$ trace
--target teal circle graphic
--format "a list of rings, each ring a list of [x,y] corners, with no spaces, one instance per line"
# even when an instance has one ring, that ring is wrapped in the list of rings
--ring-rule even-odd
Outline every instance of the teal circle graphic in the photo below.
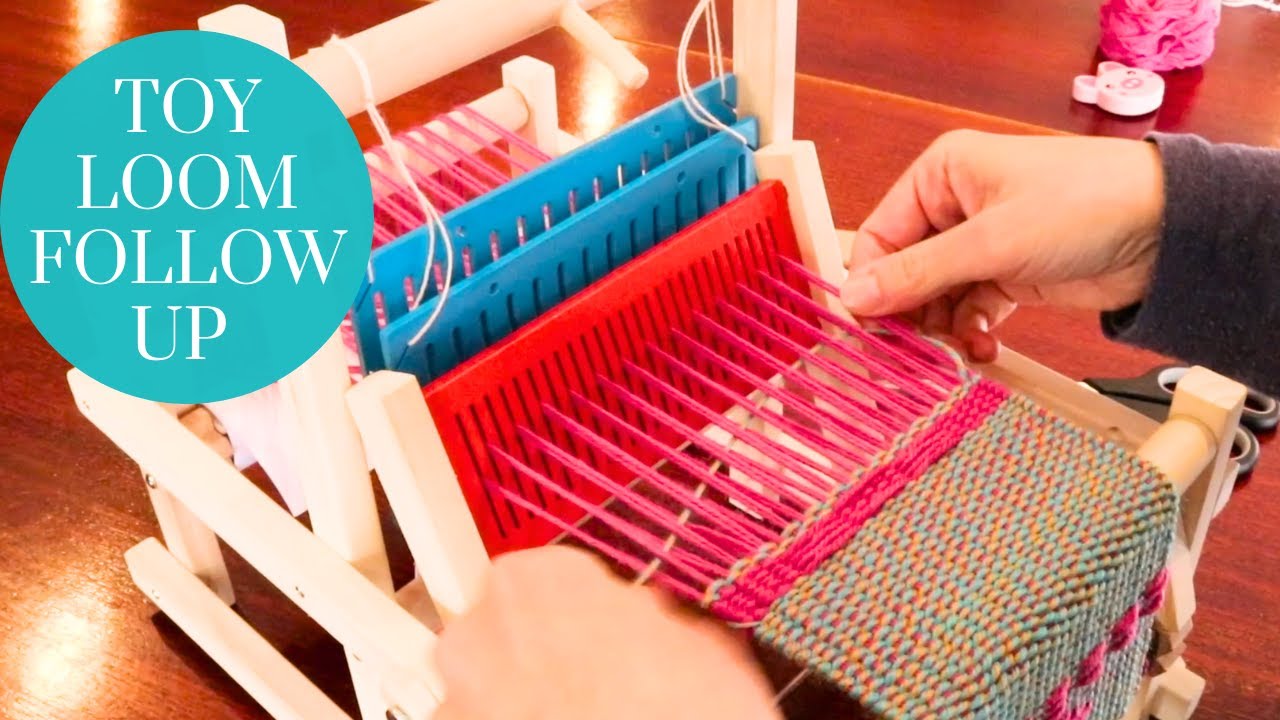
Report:
[[[128,394],[160,402],[201,403],[236,397],[269,385],[301,365],[333,335],[354,298],[367,267],[373,229],[372,192],[363,155],[349,123],[325,91],[290,60],[249,41],[208,31],[177,31],[138,37],[101,51],[72,70],[40,102],[18,136],[0,191],[0,242],[17,295],[37,329],[61,355],[95,380]]]

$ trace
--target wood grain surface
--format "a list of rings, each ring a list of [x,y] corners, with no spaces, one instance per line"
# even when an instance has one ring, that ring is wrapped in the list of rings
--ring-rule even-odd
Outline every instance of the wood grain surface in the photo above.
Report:
[[[156,528],[135,467],[77,413],[65,383],[66,365],[31,326],[4,272],[0,300],[0,534],[0,717],[16,720],[81,717],[94,719],[261,718],[263,711],[134,590],[120,555]],[[1152,123],[1107,120],[1094,110],[1073,106],[1066,97],[1071,75],[1089,68],[1096,39],[1092,3],[1069,0],[927,3],[922,0],[803,1],[797,134],[817,141],[837,222],[854,227],[908,162],[939,133],[958,126],[1008,132],[1044,132],[1029,122],[1061,130],[1134,134]],[[1209,681],[1199,718],[1280,719],[1280,459],[1268,445],[1260,468],[1214,527],[1199,575],[1199,608],[1187,662]],[[618,0],[601,15],[650,67],[653,78],[640,92],[626,92],[558,32],[550,32],[391,103],[385,109],[393,126],[401,127],[497,87],[501,61],[528,53],[557,67],[562,119],[569,129],[591,137],[675,95],[673,45],[690,3]],[[22,123],[43,94],[74,64],[108,44],[148,32],[186,28],[227,0],[10,0],[0,5],[0,147],[6,162]],[[1161,128],[1203,132],[1216,139],[1272,143],[1280,120],[1280,20],[1249,11],[1228,11],[1217,56],[1206,70],[1170,81],[1173,100],[1153,122]],[[1017,314],[1004,334],[1009,345],[1072,376],[1139,373],[1161,358],[1103,340],[1090,314],[1035,309]],[[238,610],[345,707],[355,710],[340,648],[235,557]],[[294,55],[338,33],[348,34],[415,7],[414,3],[378,0],[356,3],[262,0],[259,5],[286,20]],[[395,571],[402,582],[412,573],[394,526],[387,525]],[[793,708],[795,717],[821,717],[821,703],[804,701]],[[373,141],[366,121],[354,121],[363,142]]]
[[[816,77],[866,86],[1073,132],[1138,137],[1151,130],[1198,133],[1216,141],[1268,145],[1280,144],[1280,59],[1280,15],[1257,8],[1224,8],[1215,53],[1203,67],[1166,74],[1167,90],[1164,105],[1153,115],[1130,119],[1111,116],[1071,100],[1072,77],[1092,72],[1098,61],[1099,3],[1085,0],[971,0],[943,3],[926,0],[866,0],[858,3],[807,0],[800,5],[798,71]],[[661,45],[678,38],[687,16],[660,2],[628,2],[608,4],[598,11],[606,26],[621,36]],[[731,0],[718,0],[723,18],[730,15]],[[701,33],[695,35],[694,47],[705,48]]]

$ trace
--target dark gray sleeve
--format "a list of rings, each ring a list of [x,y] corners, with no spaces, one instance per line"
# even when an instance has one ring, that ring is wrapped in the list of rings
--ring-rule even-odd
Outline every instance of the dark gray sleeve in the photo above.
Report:
[[[1154,134],[1148,138],[1160,147],[1165,177],[1166,205],[1156,266],[1149,293],[1141,303],[1102,316],[1103,331],[1110,337],[1211,368],[1269,394],[1280,395],[1280,151],[1233,145],[1215,145],[1195,136]]]

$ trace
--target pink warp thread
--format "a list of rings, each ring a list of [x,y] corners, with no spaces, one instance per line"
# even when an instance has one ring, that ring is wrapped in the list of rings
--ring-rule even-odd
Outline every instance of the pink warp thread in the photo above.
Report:
[[[776,600],[788,591],[800,577],[812,573],[841,546],[845,545],[880,508],[960,441],[962,437],[981,424],[1008,395],[1007,390],[986,380],[978,382],[958,404],[921,433],[898,457],[872,471],[854,490],[841,496],[830,511],[768,559],[749,566],[738,576],[718,589],[713,605],[717,614],[741,622],[758,622]]]
[[[1212,54],[1221,11],[1220,0],[1105,0],[1101,9],[1101,30],[1100,49],[1109,58],[1127,65],[1154,71],[1163,71],[1194,67],[1203,64]]]

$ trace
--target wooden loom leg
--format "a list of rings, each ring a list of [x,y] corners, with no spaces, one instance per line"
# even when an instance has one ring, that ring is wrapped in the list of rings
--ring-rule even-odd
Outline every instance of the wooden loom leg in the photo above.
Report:
[[[444,691],[433,661],[436,638],[426,627],[293,518],[158,405],[111,390],[73,368],[67,376],[82,413],[136,462],[149,469],[154,479],[354,655],[375,670],[384,707],[392,708],[409,720],[429,719]]]
[[[235,602],[233,586],[216,535],[142,468],[142,473],[165,546],[174,559],[209,588],[228,606]],[[228,440],[217,431],[211,413],[202,406],[171,408],[178,413],[181,423],[225,459],[230,458],[231,450]]]
[[[216,535],[166,490],[144,471],[148,492],[164,543],[176,561],[208,587],[221,601],[228,605],[235,603],[233,586]]]
[[[812,142],[789,140],[768,145],[753,154],[760,179],[780,181],[787,188],[788,208],[794,226],[802,260],[805,265],[830,283],[840,284],[844,274],[839,245],[815,146]],[[847,316],[847,311],[836,298],[820,290],[815,290],[814,298],[834,313]]]
[[[797,0],[733,0],[733,69],[739,83],[739,109],[742,114],[756,116],[760,125],[761,146],[790,141],[793,137],[794,125],[796,51],[797,33]]]
[[[345,404],[345,393],[350,383],[340,336],[335,334],[318,352],[296,371],[280,382],[293,431],[289,439],[307,503],[312,528],[317,536],[366,577],[374,587],[389,595],[394,592],[368,467],[358,433]],[[347,648],[348,659],[362,716],[367,720],[381,720],[386,712],[376,676]]]
[[[1148,714],[1158,720],[1188,720],[1193,714],[1203,694],[1206,685],[1205,680],[1187,668],[1184,661],[1180,659],[1168,669],[1151,680],[1151,693],[1147,710]]]
[[[521,137],[549,155],[555,156],[560,154],[560,133],[554,68],[549,64],[528,56],[521,56],[502,65],[503,85],[516,91],[521,95],[528,109],[528,119],[518,132]],[[517,147],[511,147],[511,155],[528,167],[533,167],[537,164],[529,154]],[[518,166],[512,165],[512,176],[519,174]]]
[[[376,586],[390,595],[392,589],[391,577],[366,459],[358,431],[345,403],[345,394],[350,385],[340,338],[336,333],[311,359],[281,382],[288,413],[296,426],[289,438],[303,482],[313,531]]]
[[[136,585],[274,718],[281,720],[349,720],[348,716],[217,596],[188,571],[154,539],[147,539],[127,551],[124,557]]]
[[[381,482],[412,553],[419,572],[442,620],[447,623],[474,603],[489,565],[488,557],[419,386],[414,376],[383,370],[369,376],[348,393],[348,401]]]
[[[1169,418],[1143,446],[1139,453],[1163,470],[1182,497],[1181,520],[1169,566],[1171,579],[1165,605],[1156,618],[1167,660],[1176,659],[1178,650],[1185,643],[1195,606],[1193,576],[1222,485],[1228,480],[1228,465],[1234,435],[1242,412],[1246,391],[1242,385],[1203,368],[1193,368],[1178,382]]]

